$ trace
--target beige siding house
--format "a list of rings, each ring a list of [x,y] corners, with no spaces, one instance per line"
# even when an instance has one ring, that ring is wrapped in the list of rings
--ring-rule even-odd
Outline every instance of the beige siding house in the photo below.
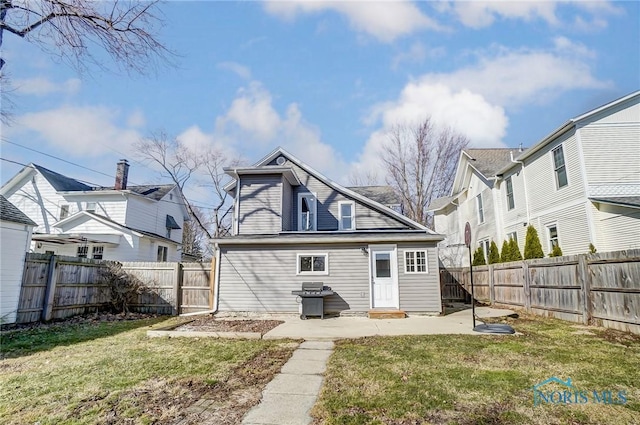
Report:
[[[336,293],[325,300],[325,312],[344,314],[359,314],[374,309],[397,310],[412,314],[436,314],[441,312],[437,246],[442,237],[395,211],[396,202],[387,188],[376,187],[348,188],[340,186],[281,148],[278,148],[253,166],[232,168],[225,170],[234,180],[224,188],[235,198],[232,236],[212,240],[216,248],[218,269],[216,275],[216,311],[228,312],[297,313],[300,302],[290,292],[300,289],[304,281],[322,282]]]
[[[468,254],[459,246],[464,240],[463,228],[466,222],[471,223],[474,248],[479,245],[486,246],[493,239],[500,248],[505,239],[515,238],[523,252],[527,225],[531,224],[538,230],[544,252],[549,253],[557,242],[565,255],[587,253],[591,243],[601,252],[640,247],[640,92],[635,92],[572,119],[527,150],[501,149],[466,149],[461,155],[451,196],[435,200],[429,208],[435,215],[435,231],[447,235],[440,247],[441,259],[446,266],[468,265]],[[482,194],[485,222],[479,223],[479,194]]]

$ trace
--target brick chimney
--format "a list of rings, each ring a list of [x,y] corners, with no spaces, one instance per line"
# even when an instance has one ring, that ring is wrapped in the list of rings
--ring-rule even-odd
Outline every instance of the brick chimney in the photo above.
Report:
[[[126,190],[127,186],[128,173],[129,165],[128,161],[125,159],[121,159],[117,164],[117,168],[115,180],[115,185],[114,190]]]

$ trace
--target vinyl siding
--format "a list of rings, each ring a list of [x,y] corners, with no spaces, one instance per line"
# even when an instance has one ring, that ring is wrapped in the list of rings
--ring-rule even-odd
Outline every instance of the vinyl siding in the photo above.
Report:
[[[402,244],[398,246],[398,265],[400,308],[408,313],[426,312],[435,313],[440,313],[442,304],[441,299],[439,276],[439,268],[437,255],[437,251],[431,247],[418,244]],[[405,273],[405,252],[416,250],[427,250],[427,273]]]
[[[640,184],[640,122],[633,125],[627,125],[589,126],[582,128],[580,132],[587,177],[589,184],[608,183],[616,184],[633,183]]]
[[[596,238],[594,244],[599,252],[613,251],[627,249],[640,248],[640,209],[628,208],[619,206],[604,204],[598,204],[598,208],[592,207],[593,214],[596,230]]]
[[[281,190],[282,180],[281,175],[261,175],[259,176],[243,176],[241,180],[239,206],[239,213],[238,234],[274,234],[278,233],[282,230],[281,199]]]
[[[580,158],[574,132],[570,132],[547,146],[525,161],[527,186],[531,215],[536,216],[551,208],[584,198],[585,188],[581,172]],[[554,168],[552,150],[562,143],[568,180],[568,185],[558,190]]]
[[[540,239],[545,257],[551,252],[547,230],[547,225],[553,223],[557,223],[559,243],[564,255],[574,255],[588,252],[588,246],[591,241],[589,231],[588,221],[585,203],[580,203],[575,205],[566,207],[537,217],[534,223]]]
[[[15,322],[21,289],[24,264],[26,252],[29,248],[30,236],[31,232],[30,227],[23,224],[15,223],[4,221],[0,221],[0,240],[2,243],[2,248],[0,248],[0,280],[2,283],[0,286],[0,317],[3,323],[13,323]]]
[[[278,312],[297,313],[299,308],[295,296],[291,295],[291,291],[300,289],[303,281],[321,281],[326,285],[331,287],[336,294],[325,299],[325,312],[367,312],[370,305],[369,257],[361,252],[362,245],[350,244],[339,245],[302,245],[296,248],[277,246],[237,247],[221,247],[219,294],[219,310],[238,312],[244,311],[273,313]],[[406,308],[412,311],[440,312],[440,300],[436,251],[432,245],[428,251],[429,275],[406,275],[403,268],[399,274],[400,308]],[[296,275],[298,253],[328,253],[328,275]],[[405,256],[401,246],[398,253]]]
[[[167,232],[166,225],[166,216],[171,215],[182,229],[172,229],[170,239],[178,243],[182,243],[182,239],[184,212],[180,203],[181,202],[178,191],[174,189],[159,201],[154,201],[136,196],[129,196],[126,206],[126,221],[124,224],[135,229],[147,231],[165,237]],[[121,223],[123,222],[116,220]]]
[[[508,210],[508,203],[506,197],[507,196],[505,179],[501,181],[499,187],[499,196],[501,200],[501,204],[500,211],[503,216],[503,225],[505,229],[504,235],[513,230],[507,230],[506,228],[518,224],[522,227],[522,224],[527,222],[526,202],[525,193],[525,187],[523,173],[521,168],[518,166],[512,170],[512,174],[505,174],[504,179],[511,177],[514,197],[514,207],[512,210]]]
[[[347,201],[351,200],[356,202],[356,230],[371,229],[405,229],[410,228],[394,218],[381,213],[359,202],[349,198],[339,193],[329,186],[307,173],[299,167],[294,164],[290,164],[301,181],[302,185],[294,188],[293,201],[293,226],[296,231],[298,227],[297,219],[298,221],[298,194],[309,192],[315,193],[317,197],[317,231],[333,231],[338,230],[338,203],[341,201]]]
[[[294,230],[293,223],[293,190],[291,184],[284,178],[282,178],[282,231],[290,231]]]

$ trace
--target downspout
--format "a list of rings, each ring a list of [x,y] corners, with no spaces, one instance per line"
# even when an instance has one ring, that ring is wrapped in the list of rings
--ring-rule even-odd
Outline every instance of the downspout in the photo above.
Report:
[[[526,174],[525,170],[524,161],[519,161],[514,159],[513,157],[513,153],[511,150],[510,154],[510,158],[512,163],[516,163],[521,165],[523,176],[524,193],[525,197],[525,203],[526,209],[527,221],[526,226],[530,225],[530,214],[528,198],[527,191]]]

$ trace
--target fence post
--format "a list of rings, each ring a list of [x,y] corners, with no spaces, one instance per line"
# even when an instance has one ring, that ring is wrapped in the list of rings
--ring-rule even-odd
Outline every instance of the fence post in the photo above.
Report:
[[[47,321],[51,320],[52,316],[52,312],[56,289],[57,279],[56,266],[57,268],[57,257],[52,254],[49,260],[49,265],[47,271],[47,278],[45,292],[44,302],[42,310],[41,319],[43,321]]]
[[[489,277],[488,275],[489,287],[489,297],[490,305],[493,305],[495,301],[494,284],[494,266],[492,265],[488,265],[488,271]]]
[[[522,261],[522,269],[524,281],[523,286],[524,294],[525,310],[530,313],[531,310],[531,301],[530,280],[529,269],[527,261]]]
[[[587,325],[591,322],[592,314],[592,306],[590,292],[591,281],[590,276],[588,263],[586,254],[580,254],[578,257],[577,276],[581,289],[581,293],[583,304],[583,324]]]
[[[175,272],[174,288],[173,286],[174,296],[174,305],[172,305],[172,315],[176,315],[180,314],[181,297],[183,278],[183,267],[182,263],[178,262],[175,267],[174,274]]]

